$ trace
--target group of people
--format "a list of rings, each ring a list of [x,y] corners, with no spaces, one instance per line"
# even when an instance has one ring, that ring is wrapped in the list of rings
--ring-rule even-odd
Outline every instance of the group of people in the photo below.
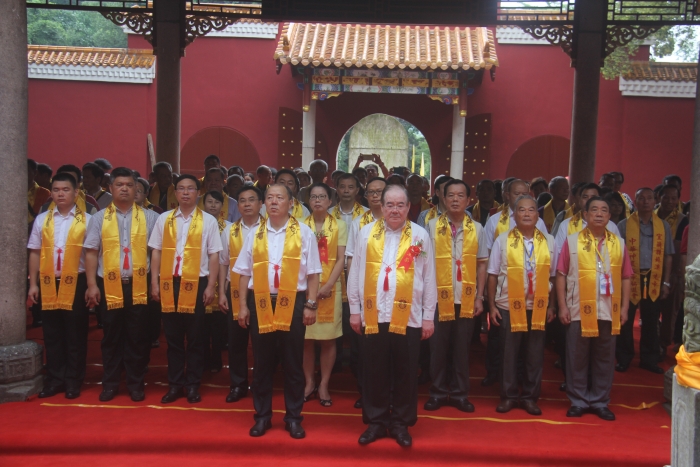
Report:
[[[43,330],[47,373],[41,399],[63,393],[70,399],[78,398],[85,374],[89,309],[97,310],[103,330],[101,347],[104,372],[99,400],[106,403],[118,395],[122,370],[132,401],[145,400],[144,383],[151,348],[163,329],[167,343],[168,391],[160,400],[165,405],[185,396],[189,403],[201,402],[199,390],[205,368],[220,371],[222,350],[227,346],[231,387],[225,402],[235,402],[248,395],[248,340],[253,348],[252,394],[255,411],[250,437],[263,436],[271,426],[273,375],[280,362],[284,376],[285,428],[296,439],[304,437],[302,404],[317,397],[322,407],[332,406],[329,380],[347,342],[364,422],[368,426],[358,440],[363,446],[389,435],[405,448],[413,443],[408,428],[417,423],[417,390],[420,380],[432,382],[424,410],[435,411],[448,404],[468,414],[476,409],[470,401],[469,351],[472,340],[487,332],[485,387],[500,382],[499,414],[519,407],[534,417],[543,413],[539,407],[545,344],[553,340],[566,381],[561,385],[570,400],[568,418],[592,413],[604,420],[616,419],[609,406],[614,371],[626,371],[635,353],[632,331],[637,307],[641,317],[640,367],[661,374],[658,364],[673,339],[678,303],[672,300],[682,282],[681,242],[687,235],[686,205],[680,202],[681,179],[669,175],[657,189],[639,188],[633,199],[620,191],[624,178],[620,172],[602,175],[600,182],[569,185],[567,178],[483,180],[476,186],[476,202],[471,204],[471,186],[443,174],[434,180],[432,198],[425,178],[402,167],[387,169],[377,154],[363,156],[350,173],[335,170],[328,179],[328,163],[316,159],[306,171],[259,166],[254,175],[237,166],[224,168],[216,154],[204,158],[204,177],[174,173],[167,162],[158,162],[147,180],[127,167],[114,168],[103,158],[79,168],[68,164],[55,171],[29,159],[29,301]],[[316,347],[320,348],[320,381],[316,379]]]

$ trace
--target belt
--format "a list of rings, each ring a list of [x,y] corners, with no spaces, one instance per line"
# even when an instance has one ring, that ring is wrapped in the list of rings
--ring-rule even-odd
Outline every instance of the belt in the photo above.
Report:
[[[132,277],[123,277],[121,278],[121,282],[123,285],[127,285],[132,283],[133,279]]]

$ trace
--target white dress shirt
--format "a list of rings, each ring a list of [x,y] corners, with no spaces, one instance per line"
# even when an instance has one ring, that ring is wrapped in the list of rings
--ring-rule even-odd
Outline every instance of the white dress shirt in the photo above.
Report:
[[[357,235],[355,256],[350,269],[347,288],[348,300],[351,314],[360,314],[364,326],[365,322],[364,311],[364,303],[365,287],[375,287],[377,296],[378,323],[387,323],[391,321],[396,289],[396,270],[398,262],[396,258],[403,226],[395,231],[386,226],[382,263],[392,268],[388,275],[389,287],[388,292],[383,290],[385,274],[384,268],[380,272],[377,284],[365,284],[366,256],[368,240],[376,221],[364,226]],[[433,321],[437,300],[437,293],[435,273],[435,259],[431,242],[428,234],[421,226],[411,222],[412,245],[422,240],[424,254],[414,259],[414,276],[411,308],[408,327],[420,328],[424,320]]]
[[[489,217],[484,228],[486,237],[487,247],[490,251],[492,250],[495,238],[494,237],[497,224],[500,219],[502,212],[498,211],[493,215],[489,216]],[[509,226],[508,231],[512,230],[516,226],[513,211],[509,206]],[[546,234],[548,232],[544,221],[539,217],[535,228]]]
[[[463,246],[463,222],[455,226],[456,235],[452,238],[452,233],[450,232],[453,259],[452,264],[452,280],[455,304],[461,304],[462,290],[462,283],[457,284],[457,265],[455,259],[462,260]],[[484,230],[480,223],[473,222],[475,227],[478,245],[477,254],[477,260],[488,260],[489,254],[486,244],[484,234]],[[431,243],[433,248],[433,252],[435,252],[436,227],[438,218],[434,218],[429,221],[428,232],[431,238]]]
[[[58,258],[58,248],[62,250],[61,256],[62,264],[65,262],[65,254],[67,237],[71,226],[75,217],[76,206],[74,205],[70,212],[66,216],[62,216],[56,206],[53,211],[54,227],[54,273],[56,278],[61,278],[61,271],[56,270]],[[27,248],[34,250],[40,250],[42,246],[42,231],[49,211],[39,214],[35,219],[28,243]],[[84,249],[81,252],[78,273],[85,273],[85,254]],[[91,215],[84,213],[86,225],[86,234],[90,227]]]
[[[204,277],[209,275],[209,254],[218,253],[222,250],[221,240],[218,227],[218,220],[206,212],[202,211],[203,220],[200,265],[200,271],[199,276]],[[176,253],[174,256],[172,269],[174,275],[176,272],[177,256],[181,256],[181,260],[180,269],[177,273],[181,275],[184,268],[184,250],[187,243],[188,236],[191,223],[195,211],[194,209],[186,219],[178,206],[175,216],[177,240],[176,238]],[[150,237],[148,246],[154,249],[163,250],[163,238],[164,230],[168,216],[173,212],[167,211],[160,215]]]
[[[354,219],[353,220],[354,208],[354,204],[353,207],[349,212],[344,212],[340,206],[339,211],[341,219],[345,222],[348,228],[348,234],[351,225]],[[367,207],[361,206],[362,210],[362,214],[359,215],[358,218],[362,216],[368,209]],[[330,207],[327,212],[330,214],[333,214],[335,207]]]
[[[555,264],[558,264],[558,258],[564,243],[567,239],[568,235],[568,227],[573,216],[563,221],[562,222],[555,237],[555,249],[554,253],[556,262]],[[620,233],[617,226],[613,221],[609,221],[606,227],[609,231],[620,237]],[[587,226],[587,222],[581,217],[582,226],[582,230]]]
[[[313,231],[306,225],[298,221],[301,229],[301,258],[297,282],[297,292],[306,291],[308,275],[322,273],[322,267],[319,256],[316,237]],[[275,264],[279,266],[278,274],[280,279],[284,273],[282,267],[282,259],[285,242],[286,231],[289,221],[279,230],[273,230],[269,218],[266,222],[267,230],[268,272],[269,290],[272,295],[278,293],[278,289],[274,287]],[[233,272],[245,276],[251,277],[247,288],[253,290],[253,247],[255,235],[254,230],[246,237],[240,254],[233,268]]]
[[[363,216],[357,216],[348,226],[348,238],[345,255],[347,257],[353,257],[355,246],[356,240],[360,230],[360,221]]]
[[[231,226],[234,224],[229,224],[221,234],[222,250],[219,254],[219,264],[226,266],[227,272],[226,280],[230,282],[230,274],[231,270],[230,261],[230,244]],[[240,221],[242,238],[245,240],[251,231],[255,231],[259,227],[260,221],[260,216],[251,226],[247,226],[243,220]]]

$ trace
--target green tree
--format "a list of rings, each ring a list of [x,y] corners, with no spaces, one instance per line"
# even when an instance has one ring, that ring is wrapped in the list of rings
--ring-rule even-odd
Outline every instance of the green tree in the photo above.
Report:
[[[87,11],[54,10],[29,8],[27,12],[28,28],[28,43],[34,45],[46,45],[69,46],[115,48],[127,48],[127,36],[122,29],[103,17],[100,13]]]

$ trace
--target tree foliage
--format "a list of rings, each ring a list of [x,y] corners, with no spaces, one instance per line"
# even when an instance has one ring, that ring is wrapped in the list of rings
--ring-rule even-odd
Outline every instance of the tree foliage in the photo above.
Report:
[[[114,48],[127,48],[127,36],[122,29],[106,19],[99,12],[85,11],[53,10],[29,8],[27,12],[28,27],[27,25],[28,44],[43,45],[93,47]]]

